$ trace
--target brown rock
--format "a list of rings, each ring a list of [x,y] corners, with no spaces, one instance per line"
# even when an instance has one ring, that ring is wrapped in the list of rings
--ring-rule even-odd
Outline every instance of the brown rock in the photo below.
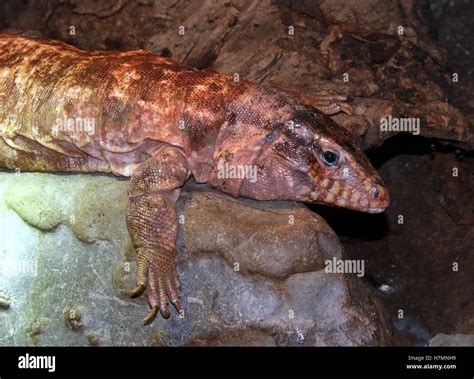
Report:
[[[287,203],[279,203],[270,208],[264,208],[257,202],[253,202],[249,205],[223,196],[208,192],[197,192],[187,203],[184,211],[185,223],[184,242],[186,249],[194,254],[214,252],[222,256],[230,265],[235,266],[244,274],[257,274],[277,278],[285,278],[292,274],[324,269],[324,261],[335,254],[340,257],[340,245],[337,237],[321,217],[301,205],[291,206]]]

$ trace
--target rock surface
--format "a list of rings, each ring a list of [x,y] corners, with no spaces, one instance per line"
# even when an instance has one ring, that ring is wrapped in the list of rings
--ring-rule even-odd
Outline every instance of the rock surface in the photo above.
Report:
[[[183,319],[174,314],[169,320],[157,319],[150,327],[141,326],[146,310],[145,300],[128,298],[135,276],[134,254],[125,225],[126,192],[127,181],[105,176],[0,173],[0,345],[346,345],[395,345],[401,341],[390,325],[383,307],[355,275],[330,274],[324,271],[324,260],[345,257],[338,238],[321,218],[301,205],[287,202],[264,203],[232,198],[197,188],[189,188],[184,191],[178,208],[182,223],[178,240],[180,248],[178,267],[183,285],[183,304],[188,312]]]
[[[467,346],[474,347],[474,335],[466,335],[460,334],[450,335],[441,333],[436,335],[429,343],[429,346]]]

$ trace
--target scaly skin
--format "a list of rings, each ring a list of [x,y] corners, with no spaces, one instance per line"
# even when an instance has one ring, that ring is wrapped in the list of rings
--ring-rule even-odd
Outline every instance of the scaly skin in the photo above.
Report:
[[[131,296],[140,296],[146,289],[151,310],[144,322],[150,324],[160,310],[164,317],[169,317],[168,301],[181,313],[179,281],[175,264],[177,226],[175,205],[180,189],[192,174],[198,183],[205,183],[228,194],[262,200],[292,200],[333,205],[373,213],[383,211],[389,204],[388,191],[352,135],[323,114],[352,111],[342,95],[316,95],[310,98],[257,85],[249,81],[234,82],[233,78],[210,71],[200,71],[144,51],[118,52],[85,52],[61,42],[4,34],[0,35],[0,167],[30,171],[63,172],[102,172],[131,177],[127,215],[128,230],[137,252],[137,285]],[[256,177],[221,175],[222,167],[245,167],[256,168]],[[94,122],[83,127],[84,119]]]

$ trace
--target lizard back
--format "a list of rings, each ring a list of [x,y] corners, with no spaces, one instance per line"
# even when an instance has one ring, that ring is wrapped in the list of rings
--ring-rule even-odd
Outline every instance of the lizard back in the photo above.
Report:
[[[197,70],[143,50],[126,52],[84,51],[61,42],[6,34],[0,34],[0,167],[32,171],[50,171],[109,172],[119,175],[130,176],[135,168],[164,144],[170,144],[183,148],[189,156],[209,155],[211,151],[200,154],[199,149],[211,146],[217,137],[224,111],[224,99],[230,95],[237,96],[239,92],[230,77],[210,71]]]

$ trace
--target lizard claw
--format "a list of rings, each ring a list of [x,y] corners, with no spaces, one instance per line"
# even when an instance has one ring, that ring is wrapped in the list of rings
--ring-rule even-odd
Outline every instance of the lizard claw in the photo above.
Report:
[[[342,103],[337,103],[337,105],[336,105],[339,110],[349,115],[352,115],[353,113],[353,109],[348,103],[344,102]]]
[[[146,288],[146,286],[142,284],[139,284],[138,286],[133,289],[131,294],[131,298],[136,298],[142,295]]]
[[[152,308],[148,314],[144,319],[143,324],[145,326],[153,322],[157,315],[159,309],[158,306],[154,306],[156,307],[152,307]]]
[[[168,305],[170,301],[181,316],[185,312],[179,302],[180,292],[180,282],[173,259],[170,259],[168,255],[164,255],[156,253],[151,253],[144,249],[138,249],[137,270],[137,287],[132,290],[131,297],[133,298],[141,296],[147,288],[147,295],[149,304],[151,309],[144,320],[144,325],[150,324],[160,312],[163,318],[167,319],[171,315],[169,311]]]
[[[184,317],[185,313],[184,309],[181,305],[179,301],[171,301],[177,311],[180,315],[182,317]]]

